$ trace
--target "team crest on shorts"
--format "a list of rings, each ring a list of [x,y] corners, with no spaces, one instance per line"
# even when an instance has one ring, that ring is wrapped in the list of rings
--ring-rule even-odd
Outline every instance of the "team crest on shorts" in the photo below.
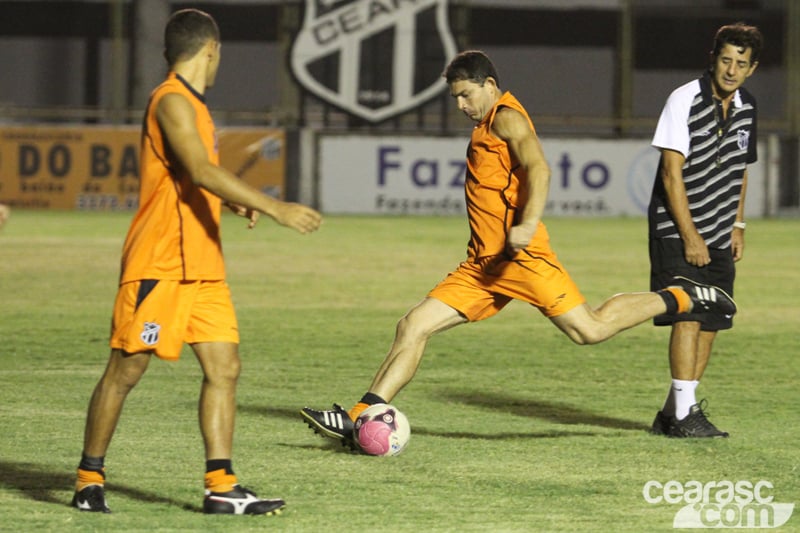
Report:
[[[151,346],[156,344],[159,339],[159,335],[161,327],[159,324],[152,322],[145,322],[142,332],[140,333],[140,337],[142,341],[145,345]]]
[[[306,0],[303,24],[293,41],[290,57],[291,71],[304,88],[321,99],[351,114],[372,122],[379,122],[418,106],[445,90],[446,84],[441,74],[450,58],[456,54],[456,46],[447,21],[447,0],[417,0],[400,2],[396,0]]]
[[[740,150],[746,150],[749,145],[749,138],[750,134],[749,130],[739,129],[737,132],[737,144]]]

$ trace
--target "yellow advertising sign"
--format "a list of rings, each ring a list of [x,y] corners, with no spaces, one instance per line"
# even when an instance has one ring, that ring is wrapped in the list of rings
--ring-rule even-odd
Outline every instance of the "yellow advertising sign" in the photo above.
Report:
[[[139,174],[139,141],[140,131],[139,127],[73,126],[16,126],[12,127],[0,127],[0,202],[14,207],[92,210],[120,210],[135,209],[138,204]],[[231,128],[217,131],[221,165],[263,192],[282,199],[285,188],[285,134],[283,130],[270,128]]]

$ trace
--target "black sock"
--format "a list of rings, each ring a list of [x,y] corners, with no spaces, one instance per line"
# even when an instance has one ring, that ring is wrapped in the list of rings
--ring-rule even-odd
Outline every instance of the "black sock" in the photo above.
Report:
[[[206,460],[206,472],[212,472],[217,470],[224,469],[227,475],[233,475],[234,473],[232,469],[232,459],[214,459],[212,460]]]
[[[369,392],[368,392],[361,398],[360,402],[364,403],[368,405],[373,405],[383,403],[388,403],[384,399],[377,395]]]
[[[91,457],[82,452],[81,460],[78,467],[83,470],[89,471],[93,471],[103,473],[104,463],[104,457]]]
[[[662,299],[666,305],[667,309],[666,314],[672,315],[678,313],[678,303],[676,298],[672,292],[668,290],[665,289],[657,291],[657,293]]]

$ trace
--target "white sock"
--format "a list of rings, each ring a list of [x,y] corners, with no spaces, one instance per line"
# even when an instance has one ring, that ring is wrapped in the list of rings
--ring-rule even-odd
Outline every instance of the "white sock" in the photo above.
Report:
[[[679,420],[685,418],[689,413],[690,407],[696,403],[695,390],[700,381],[694,380],[690,381],[673,379],[670,394],[674,401],[675,409],[674,416]]]

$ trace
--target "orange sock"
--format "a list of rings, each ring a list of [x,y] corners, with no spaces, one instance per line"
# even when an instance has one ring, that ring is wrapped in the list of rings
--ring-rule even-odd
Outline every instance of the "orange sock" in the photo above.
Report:
[[[667,287],[664,291],[668,291],[674,296],[678,306],[677,314],[690,312],[693,306],[691,299],[687,293],[682,289],[678,287]]]
[[[76,490],[78,492],[91,485],[104,485],[105,477],[104,472],[91,471],[78,468],[77,473]]]
[[[352,408],[347,412],[352,421],[355,421],[361,413],[369,407],[369,404],[363,402],[359,402]]]
[[[238,482],[236,475],[232,474],[227,474],[225,469],[220,469],[205,473],[205,488],[212,492],[223,493],[231,491]]]

